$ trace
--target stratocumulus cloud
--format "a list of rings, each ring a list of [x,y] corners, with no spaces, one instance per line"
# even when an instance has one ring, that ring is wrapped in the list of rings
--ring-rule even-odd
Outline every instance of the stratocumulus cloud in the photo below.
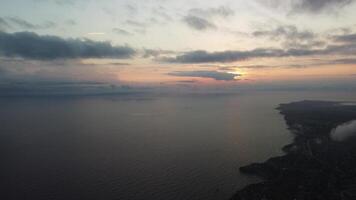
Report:
[[[269,37],[274,40],[287,39],[285,38],[292,39],[307,40],[312,39],[315,37],[314,33],[313,33],[309,31],[300,31],[296,26],[292,25],[279,25],[279,26],[273,29],[267,30],[261,30],[255,31],[253,32],[253,36],[258,37]]]
[[[356,1],[354,0],[273,0],[267,1],[263,0],[259,0],[261,3],[267,5],[271,7],[279,7],[284,9],[287,10],[287,13],[292,14],[313,14],[326,13],[326,11],[338,12],[343,8],[351,4]]]
[[[284,50],[274,49],[254,49],[256,50],[248,51],[229,51],[211,52],[203,51],[203,50],[187,52],[181,55],[179,55],[175,57],[162,58],[161,60],[165,62],[178,63],[198,63],[221,62],[232,62],[236,61],[243,60],[254,57],[282,56],[284,54]]]
[[[316,48],[312,45],[306,45],[301,47],[279,48],[259,48],[245,51],[233,50],[224,51],[210,52],[203,50],[191,51],[180,54],[174,57],[163,57],[159,59],[164,62],[175,63],[207,63],[211,62],[216,63],[225,63],[257,58],[263,58],[270,57],[268,58],[289,57],[316,56],[325,55],[337,55],[348,56],[356,54],[356,41],[355,34],[345,34],[343,35],[335,36],[332,43],[322,48]]]
[[[253,32],[252,31],[252,36],[260,38],[268,38],[272,40],[273,41],[281,41],[283,46],[286,47],[290,48],[307,47],[318,47],[322,46],[326,43],[325,42],[319,39],[317,34],[311,31],[307,30],[300,30],[297,26],[293,25],[277,25],[279,26],[269,28],[265,28],[257,30]]]
[[[326,9],[335,7],[338,8],[343,7],[354,2],[354,0],[297,0],[299,1],[294,1],[295,3],[294,7],[294,11],[299,12],[310,12],[314,13],[319,12]]]
[[[107,42],[99,42],[86,39],[64,39],[60,37],[47,35],[42,36],[32,32],[22,32],[10,33],[0,32],[0,55],[7,57],[20,57],[28,59],[41,60],[66,59],[83,58],[115,58],[120,59],[132,57],[135,53],[135,50],[127,46],[114,46]]]
[[[335,41],[339,42],[348,43],[356,43],[356,34],[347,34],[343,35],[337,36],[334,37]]]
[[[168,74],[169,75],[173,76],[190,77],[191,77],[210,78],[221,81],[231,81],[236,79],[234,78],[241,75],[224,72],[212,71],[176,71]]]

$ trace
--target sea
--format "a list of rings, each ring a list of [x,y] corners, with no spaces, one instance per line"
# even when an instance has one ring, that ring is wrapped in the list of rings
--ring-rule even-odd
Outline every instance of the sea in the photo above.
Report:
[[[239,167],[255,162],[262,162],[271,157],[283,154],[281,148],[292,141],[293,136],[289,131],[283,117],[276,108],[279,104],[303,100],[356,101],[356,94],[351,91],[342,92],[320,91],[247,91],[232,93],[186,93],[182,94],[162,93],[150,93],[82,96],[46,96],[0,97],[0,160],[1,188],[0,199],[13,200],[211,200],[227,200],[238,190],[249,184],[260,181],[257,177],[244,175],[239,172]]]

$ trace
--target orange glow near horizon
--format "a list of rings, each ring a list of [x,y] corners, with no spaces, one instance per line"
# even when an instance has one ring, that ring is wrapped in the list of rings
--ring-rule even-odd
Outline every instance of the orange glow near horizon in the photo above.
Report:
[[[341,79],[345,77],[350,77],[351,74],[356,74],[356,70],[355,65],[350,64],[328,65],[309,65],[313,62],[308,60],[288,58],[276,59],[268,58],[270,59],[261,59],[257,61],[248,61],[237,64],[225,65],[189,65],[155,64],[146,64],[142,61],[135,63],[118,62],[114,60],[107,59],[103,60],[97,59],[93,59],[81,60],[83,64],[95,66],[98,72],[109,72],[116,75],[109,79],[116,80],[121,83],[137,85],[175,85],[208,85],[227,85],[255,83],[269,81],[267,82],[293,80],[297,81],[332,78],[333,79]],[[182,71],[186,72],[193,71],[215,71],[221,73],[236,74],[235,80],[228,81],[214,80],[213,78],[195,77],[173,76],[169,74],[176,71]],[[306,68],[301,64],[299,68],[297,65],[293,66],[289,63],[302,63],[304,61]],[[99,75],[103,73],[96,73]],[[279,63],[286,63],[284,64],[278,64]],[[103,80],[104,76],[100,79]]]
[[[174,67],[164,68],[164,66],[154,68],[148,67],[140,67],[136,68],[132,67],[122,68],[118,74],[118,81],[123,82],[141,84],[149,83],[153,84],[172,83],[176,82],[180,83],[186,81],[186,84],[213,85],[230,84],[239,83],[237,84],[252,82],[267,81],[304,80],[308,80],[317,78],[341,78],[346,76],[350,76],[350,74],[356,74],[356,70],[354,65],[332,65],[328,66],[317,66],[301,68],[280,67],[272,68],[253,68],[245,69],[236,67],[224,73],[235,74],[235,81],[219,81],[211,78],[197,77],[179,77],[170,75],[167,73],[174,71],[185,71],[204,70],[204,69],[195,67],[189,68],[179,67]]]

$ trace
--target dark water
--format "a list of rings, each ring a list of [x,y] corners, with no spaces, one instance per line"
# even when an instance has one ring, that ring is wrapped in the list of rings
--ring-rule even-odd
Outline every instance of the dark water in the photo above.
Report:
[[[201,199],[228,199],[237,189],[258,179],[239,174],[238,167],[252,162],[261,161],[281,153],[280,148],[292,140],[283,119],[274,108],[280,103],[306,99],[354,100],[352,93],[339,94],[323,93],[252,93],[250,94],[220,95],[133,95],[109,97],[45,98],[0,98],[0,117],[1,199],[67,200],[76,199],[80,200],[85,199],[105,200],[118,199],[131,200],[152,199],[156,200]]]

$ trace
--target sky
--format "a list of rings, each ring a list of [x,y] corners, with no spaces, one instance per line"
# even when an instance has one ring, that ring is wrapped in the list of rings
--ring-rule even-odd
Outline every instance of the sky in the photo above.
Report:
[[[355,0],[254,0],[248,1],[236,0],[117,0],[0,0],[0,93],[25,93],[31,90],[66,93],[109,91],[127,91],[141,89],[170,89],[175,91],[209,89],[225,91],[238,91],[242,89],[308,89],[316,88],[337,89],[356,89],[356,83],[356,5]]]

